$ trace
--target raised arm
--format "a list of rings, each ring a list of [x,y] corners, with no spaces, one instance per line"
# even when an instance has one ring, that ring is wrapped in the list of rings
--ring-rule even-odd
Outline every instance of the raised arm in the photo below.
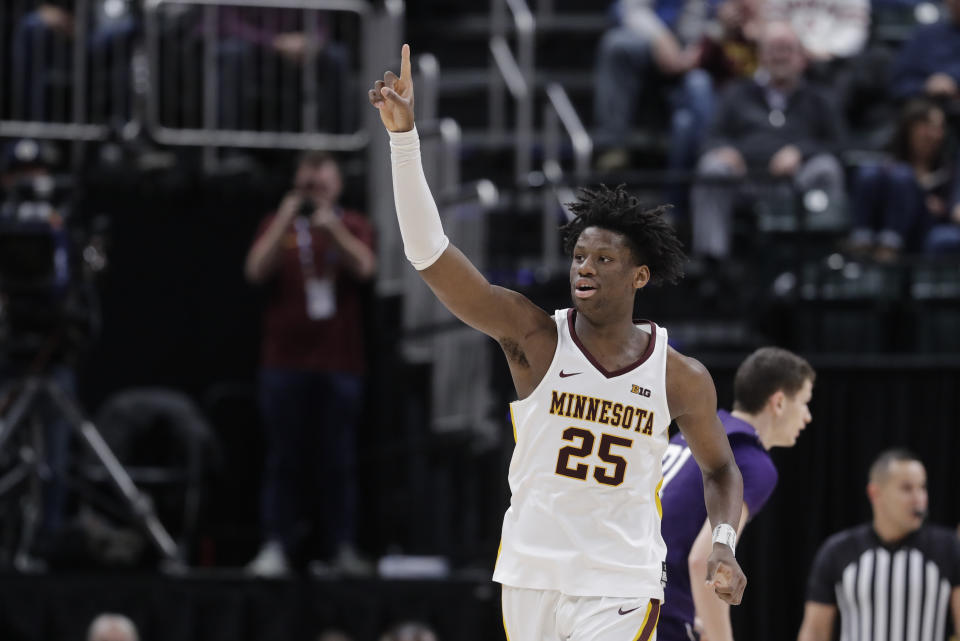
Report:
[[[716,391],[710,374],[698,361],[686,357],[671,349],[668,356],[667,369],[667,390],[670,409],[701,470],[704,486],[704,498],[709,520],[714,528],[724,523],[735,531],[740,521],[742,507],[742,478],[736,463],[725,432],[716,413]],[[710,583],[719,597],[730,604],[739,605],[747,580],[734,556],[732,548],[724,543],[714,542],[707,563],[706,581]]]
[[[402,47],[401,73],[399,77],[388,70],[367,94],[371,104],[378,109],[383,123],[390,135],[395,204],[406,256],[445,306],[458,318],[500,342],[508,358],[518,393],[523,397],[532,390],[549,367],[557,340],[555,324],[545,312],[519,293],[492,285],[458,249],[450,244],[443,231],[437,207],[432,197],[422,169],[419,142],[414,119],[414,97],[409,44]]]

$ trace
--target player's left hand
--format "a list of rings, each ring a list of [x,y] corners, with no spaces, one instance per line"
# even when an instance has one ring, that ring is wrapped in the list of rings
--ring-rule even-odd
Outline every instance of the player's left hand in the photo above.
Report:
[[[738,605],[741,601],[747,580],[730,547],[722,543],[715,543],[710,556],[707,561],[707,571],[706,584],[714,588],[715,592],[720,599],[732,605]]]

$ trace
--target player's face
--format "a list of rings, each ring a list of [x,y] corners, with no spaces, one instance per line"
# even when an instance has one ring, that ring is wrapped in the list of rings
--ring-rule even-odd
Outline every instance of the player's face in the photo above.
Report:
[[[572,254],[570,273],[571,293],[576,310],[595,309],[612,300],[632,307],[636,288],[644,286],[649,278],[649,269],[638,266],[624,236],[617,232],[596,227],[588,227],[582,231]]]
[[[918,461],[895,461],[890,464],[886,477],[876,484],[876,492],[873,504],[875,515],[877,519],[905,534],[914,531],[922,525],[928,505],[927,480],[924,466]]]
[[[784,397],[782,409],[778,418],[776,432],[777,438],[774,446],[791,447],[796,443],[800,433],[812,419],[812,415],[809,409],[809,403],[812,397],[812,380],[806,379],[802,386],[792,397],[788,395]]]

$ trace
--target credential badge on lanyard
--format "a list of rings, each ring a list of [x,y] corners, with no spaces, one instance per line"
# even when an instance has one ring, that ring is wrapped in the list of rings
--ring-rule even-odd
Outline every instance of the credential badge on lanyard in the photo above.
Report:
[[[324,320],[333,317],[336,312],[336,294],[332,270],[325,270],[325,275],[321,278],[317,274],[309,219],[298,216],[294,222],[296,233],[298,250],[304,281],[307,316],[312,320]]]

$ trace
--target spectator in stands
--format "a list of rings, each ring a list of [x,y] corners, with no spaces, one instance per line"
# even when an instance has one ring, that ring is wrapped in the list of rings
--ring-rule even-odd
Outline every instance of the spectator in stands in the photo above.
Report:
[[[700,51],[697,67],[687,72],[673,96],[673,110],[671,116],[671,132],[667,160],[667,169],[676,173],[677,180],[667,194],[667,201],[674,205],[681,217],[685,216],[688,210],[689,183],[679,179],[694,170],[702,140],[713,117],[717,92],[731,80],[752,76],[757,68],[757,39],[761,28],[759,0],[724,0],[717,8],[716,21],[710,24],[699,43]]]
[[[758,66],[757,42],[763,26],[761,12],[761,0],[724,0],[717,10],[717,21],[706,31],[702,40],[698,68],[709,74],[716,88],[732,80],[752,76]]]
[[[301,121],[304,101],[308,98],[301,89],[304,65],[311,63],[316,65],[318,113],[316,122],[320,131],[347,132],[352,125],[345,97],[348,93],[349,61],[347,48],[332,39],[328,14],[321,12],[306,13],[291,9],[223,7],[219,11],[220,113],[223,128],[281,129],[299,131],[308,125]]]
[[[87,641],[139,641],[138,631],[132,620],[122,614],[104,613],[96,617],[89,626],[87,634]]]
[[[951,223],[960,223],[960,213],[950,189],[957,183],[952,155],[947,150],[944,112],[938,103],[919,97],[908,102],[903,109],[891,148],[891,158],[882,162],[863,166],[858,170],[852,198],[853,229],[849,243],[852,253],[871,256],[880,261],[894,260],[902,251],[920,251],[929,235],[934,252],[948,249]],[[943,230],[936,231],[934,225],[947,225]]]
[[[364,367],[362,285],[376,273],[372,226],[360,213],[343,209],[338,202],[343,187],[339,165],[330,154],[314,152],[303,155],[296,172],[294,188],[281,202],[276,212],[264,220],[246,259],[245,273],[250,283],[266,285],[269,298],[264,320],[260,398],[267,442],[262,502],[265,543],[247,569],[259,575],[274,576],[286,573],[301,534],[300,518],[322,513],[322,554],[332,557],[336,568],[348,573],[366,570],[354,548],[356,498],[355,433],[360,411]],[[312,501],[318,495],[323,502],[318,511]]]
[[[689,108],[700,114],[709,112],[710,106],[699,101],[712,101],[712,91],[704,94],[696,76],[687,77],[687,72],[695,67],[699,59],[699,41],[703,35],[707,20],[712,15],[719,0],[620,0],[614,7],[620,24],[606,33],[600,43],[596,61],[594,115],[599,143],[610,148],[598,158],[597,166],[601,170],[613,170],[625,167],[630,156],[623,144],[630,131],[635,110],[642,100],[658,95],[658,89],[689,80],[692,85],[683,89]]]
[[[437,641],[437,636],[430,627],[423,623],[417,622],[405,622],[392,627],[381,639],[381,641]]]
[[[129,57],[132,40],[139,30],[138,3],[134,0],[95,0],[89,4],[89,16],[75,16],[71,10],[73,3],[62,0],[43,0],[18,21],[13,35],[12,66],[14,71],[12,81],[14,117],[30,120],[66,120],[72,113],[72,109],[53,114],[55,104],[70,104],[65,100],[55,100],[51,92],[56,88],[65,93],[73,84],[75,20],[88,18],[87,52],[89,56],[87,68],[91,101],[84,106],[86,117],[101,122],[128,116],[130,111]]]
[[[897,100],[905,100],[913,96],[925,95],[952,103],[955,108],[960,102],[960,21],[960,0],[944,0],[949,14],[941,22],[918,27],[913,36],[902,49],[891,73],[891,93]]]
[[[889,59],[888,52],[872,49],[867,53],[871,11],[871,0],[766,0],[765,14],[768,21],[783,20],[792,25],[803,46],[808,62],[805,74],[808,81],[830,88],[837,106],[848,122],[870,121],[890,117],[887,113],[875,114],[876,93],[883,90],[882,81],[870,77],[880,67],[885,69]]]
[[[936,215],[933,224],[924,241],[924,252],[930,255],[955,254],[960,253],[960,154],[954,158],[953,173],[953,187],[949,205],[944,212]]]
[[[843,199],[843,168],[830,149],[843,143],[844,129],[829,96],[805,83],[802,76],[805,64],[803,49],[792,27],[786,22],[771,22],[764,27],[760,43],[760,68],[753,78],[739,81],[730,86],[724,94],[698,166],[698,181],[692,192],[693,253],[723,259],[730,253],[732,215],[737,196],[758,190],[758,182],[734,180],[723,183],[724,177],[734,179],[760,174],[761,182],[775,184],[776,191],[823,189],[831,206],[837,206]]]

